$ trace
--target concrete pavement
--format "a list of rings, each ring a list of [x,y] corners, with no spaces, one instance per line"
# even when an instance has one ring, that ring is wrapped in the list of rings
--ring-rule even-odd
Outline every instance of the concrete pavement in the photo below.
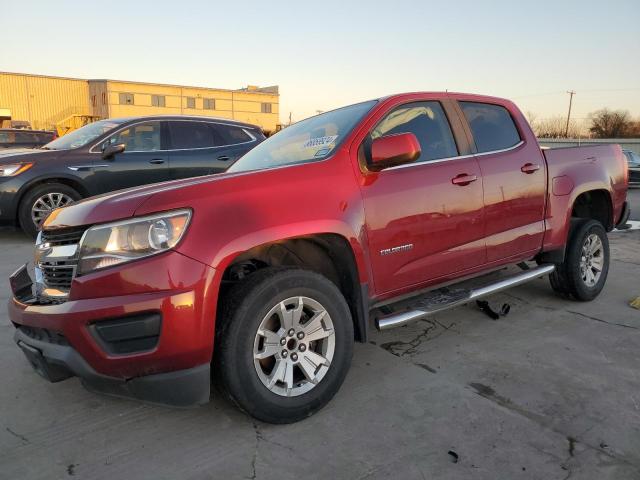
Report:
[[[50,385],[34,373],[12,340],[13,329],[4,310],[0,311],[0,479],[34,478],[131,479],[345,478],[352,479],[402,478],[555,479],[640,479],[640,312],[627,306],[630,299],[640,295],[640,231],[611,233],[612,264],[604,294],[591,303],[568,302],[555,297],[544,279],[490,298],[491,304],[511,303],[511,314],[494,322],[471,305],[440,314],[433,319],[384,333],[374,333],[370,344],[357,345],[350,374],[338,395],[322,412],[298,424],[275,426],[255,422],[218,397],[208,406],[189,410],[175,410],[96,395],[85,391],[76,378]],[[3,229],[0,233],[0,301],[6,302],[9,292],[6,278],[13,269],[32,258],[32,245],[18,232]]]

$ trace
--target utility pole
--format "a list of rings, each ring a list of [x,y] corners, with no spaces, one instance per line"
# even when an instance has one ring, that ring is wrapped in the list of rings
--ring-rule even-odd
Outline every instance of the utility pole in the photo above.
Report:
[[[568,134],[570,118],[572,103],[572,101],[573,95],[577,92],[573,91],[567,91],[567,92],[570,96],[569,106],[567,118],[565,133],[565,138],[568,138]]]

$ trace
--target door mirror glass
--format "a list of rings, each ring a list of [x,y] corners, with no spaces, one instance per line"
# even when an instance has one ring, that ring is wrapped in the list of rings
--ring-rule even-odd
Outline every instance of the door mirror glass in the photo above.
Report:
[[[421,156],[421,148],[416,136],[412,133],[402,133],[384,136],[374,139],[371,145],[371,160],[368,168],[372,171],[378,171],[395,166],[411,163],[416,161]]]
[[[111,159],[115,155],[124,152],[127,146],[123,143],[119,144],[106,144],[103,149],[102,154],[102,159]]]

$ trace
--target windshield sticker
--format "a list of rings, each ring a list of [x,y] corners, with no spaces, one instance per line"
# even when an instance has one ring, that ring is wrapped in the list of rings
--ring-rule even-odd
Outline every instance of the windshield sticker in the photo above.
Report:
[[[327,155],[331,150],[330,148],[326,147],[324,147],[317,151],[314,155],[314,157],[321,157]]]
[[[338,136],[337,134],[332,136],[325,136],[311,139],[307,141],[303,144],[303,148],[310,148],[327,146],[334,143]]]

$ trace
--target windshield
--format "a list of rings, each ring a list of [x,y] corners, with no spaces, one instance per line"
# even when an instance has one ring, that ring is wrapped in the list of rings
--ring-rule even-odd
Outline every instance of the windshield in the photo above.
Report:
[[[126,119],[116,120],[111,119],[109,120],[102,120],[89,124],[71,132],[45,145],[43,149],[59,150],[77,148],[83,146],[124,122]]]
[[[330,156],[354,127],[378,101],[368,101],[324,113],[299,122],[283,130],[261,143],[242,157],[233,165],[229,168],[228,172],[242,172],[322,160]]]

